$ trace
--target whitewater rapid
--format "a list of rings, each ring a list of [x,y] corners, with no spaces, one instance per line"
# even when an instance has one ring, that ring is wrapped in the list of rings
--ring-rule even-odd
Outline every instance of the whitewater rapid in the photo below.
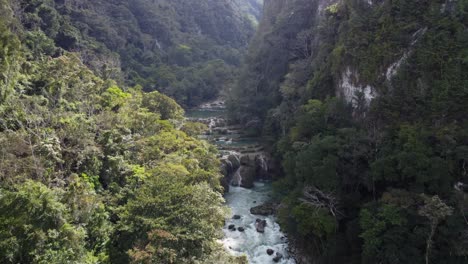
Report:
[[[240,187],[231,187],[229,193],[225,195],[226,203],[230,207],[232,212],[231,216],[226,222],[224,229],[223,227],[224,237],[222,243],[226,249],[232,254],[237,256],[246,255],[250,263],[257,264],[274,263],[273,259],[278,251],[284,257],[277,263],[286,264],[293,264],[296,262],[289,257],[287,249],[288,247],[287,239],[281,231],[280,227],[273,216],[264,217],[250,214],[250,208],[260,205],[270,200],[271,190],[271,183],[265,182],[255,182],[255,187],[252,189],[247,189]],[[268,222],[263,234],[256,231],[255,224],[257,218]],[[236,228],[241,227],[245,228],[244,232],[228,230],[228,226],[234,224]],[[273,249],[274,253],[271,255],[266,254],[268,249]],[[231,217],[238,214],[241,218],[236,220]]]

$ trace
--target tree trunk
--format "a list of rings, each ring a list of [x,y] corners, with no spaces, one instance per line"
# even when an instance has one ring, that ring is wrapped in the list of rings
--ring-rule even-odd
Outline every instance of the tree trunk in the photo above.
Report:
[[[425,253],[426,264],[429,264],[430,253],[432,244],[432,239],[435,233],[435,231],[437,227],[438,223],[437,221],[433,221],[431,224],[431,231],[426,243],[426,255]]]

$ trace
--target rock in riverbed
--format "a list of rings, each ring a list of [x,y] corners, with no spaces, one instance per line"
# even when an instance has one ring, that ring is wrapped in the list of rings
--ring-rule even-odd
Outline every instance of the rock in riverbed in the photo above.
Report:
[[[257,232],[262,233],[266,232],[265,231],[265,227],[267,226],[267,224],[266,220],[256,219],[255,227],[256,227]]]
[[[279,262],[283,257],[283,255],[281,253],[277,252],[275,257],[273,259],[274,262]]]
[[[242,178],[241,185],[241,187],[248,188],[252,188],[254,187],[255,175],[256,175],[255,168],[246,166],[241,166],[239,172]]]
[[[250,211],[252,214],[257,215],[267,216],[275,214],[277,208],[277,204],[272,202],[267,202],[267,203],[254,207],[251,208]]]

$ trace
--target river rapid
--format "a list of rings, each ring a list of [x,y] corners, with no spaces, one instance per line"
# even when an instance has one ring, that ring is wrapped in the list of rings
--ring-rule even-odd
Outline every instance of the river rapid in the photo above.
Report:
[[[188,111],[186,115],[189,120],[201,122],[208,125],[209,131],[201,137],[211,142],[217,146],[220,152],[225,176],[225,189],[228,185],[229,192],[225,194],[226,205],[231,209],[231,215],[227,218],[223,230],[224,236],[221,242],[228,252],[235,256],[246,255],[250,263],[255,264],[277,263],[286,264],[295,264],[294,259],[288,254],[288,241],[286,237],[281,231],[280,227],[273,215],[265,216],[251,214],[250,209],[268,202],[271,197],[272,189],[270,180],[260,180],[259,173],[264,174],[268,173],[268,165],[262,148],[256,139],[244,136],[240,126],[228,126],[226,122],[226,109],[223,101],[217,100]],[[258,224],[266,223],[263,229],[258,232]],[[256,169],[249,168],[248,166],[256,167]]]

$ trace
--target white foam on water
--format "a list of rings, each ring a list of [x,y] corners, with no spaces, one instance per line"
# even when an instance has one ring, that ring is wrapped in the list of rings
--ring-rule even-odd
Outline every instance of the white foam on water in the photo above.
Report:
[[[269,200],[271,191],[271,184],[262,182],[256,182],[254,189],[247,189],[240,187],[231,187],[229,193],[225,195],[226,201],[232,212],[231,218],[227,219],[225,228],[223,230],[225,238],[221,241],[224,246],[231,254],[239,256],[246,254],[250,263],[255,264],[273,263],[273,259],[278,251],[284,257],[277,263],[286,264],[294,264],[295,262],[288,254],[287,248],[288,242],[274,216],[266,216],[251,215],[250,208],[260,205]],[[268,221],[264,233],[257,232],[255,226],[256,218]],[[245,232],[234,231],[228,230],[228,225],[234,224],[236,228],[241,227],[245,228]],[[267,253],[267,249],[274,249],[274,254],[270,256]],[[241,219],[232,219],[232,215],[240,215]]]

